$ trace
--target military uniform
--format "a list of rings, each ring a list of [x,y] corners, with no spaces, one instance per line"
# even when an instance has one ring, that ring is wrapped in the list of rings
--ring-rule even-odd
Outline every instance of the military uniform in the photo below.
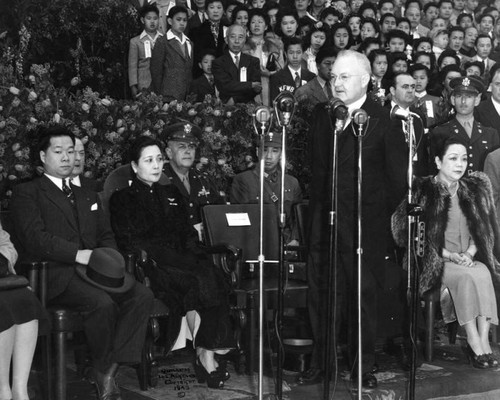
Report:
[[[436,154],[435,143],[443,140],[447,137],[455,135],[466,144],[468,152],[468,161],[467,172],[478,171],[482,171],[484,166],[485,159],[489,152],[500,145],[500,140],[497,131],[492,128],[486,127],[480,123],[474,120],[471,138],[469,138],[463,126],[454,118],[450,121],[437,127],[431,131],[431,161],[433,161]]]
[[[260,179],[258,169],[243,172],[235,176],[231,187],[230,198],[231,202],[237,204],[241,204],[258,203],[260,195]],[[264,186],[264,203],[276,204],[278,207],[281,188],[280,170],[276,170],[273,174],[266,174]],[[284,201],[286,214],[290,215],[292,205],[302,200],[302,193],[297,179],[291,175],[285,174],[285,197]]]
[[[250,204],[259,202],[260,194],[260,179],[259,168],[243,172],[235,176],[232,183],[230,193],[230,202],[237,204]],[[287,219],[285,233],[285,239],[287,242],[293,239],[298,239],[298,234],[297,229],[291,218],[291,211],[292,205],[302,201],[302,194],[300,186],[297,179],[291,175],[285,174],[284,180],[284,206]],[[274,204],[279,212],[279,208],[281,191],[281,170],[279,166],[271,173],[264,172],[264,204]],[[282,148],[281,140],[282,136],[279,132],[272,135],[266,135],[264,147],[269,147]]]
[[[474,171],[482,171],[484,166],[485,159],[489,152],[500,145],[500,139],[496,130],[485,126],[475,120],[472,115],[468,121],[472,121],[472,128],[470,136],[464,127],[457,118],[465,118],[457,113],[457,116],[448,122],[438,126],[431,131],[430,140],[430,147],[431,163],[434,161],[436,153],[436,147],[450,136],[455,136],[466,145],[468,153],[468,160],[467,173]],[[452,79],[450,86],[453,90],[452,96],[461,93],[468,93],[479,97],[484,91],[484,86],[481,80],[472,76]]]
[[[189,170],[189,178],[190,189],[189,193],[176,172],[175,172],[170,164],[166,164],[164,171],[165,175],[169,178],[170,182],[176,186],[180,191],[188,206],[188,213],[190,222],[194,225],[201,222],[201,208],[208,204],[224,204],[225,202],[224,198],[211,180],[203,174],[198,172],[194,167]]]

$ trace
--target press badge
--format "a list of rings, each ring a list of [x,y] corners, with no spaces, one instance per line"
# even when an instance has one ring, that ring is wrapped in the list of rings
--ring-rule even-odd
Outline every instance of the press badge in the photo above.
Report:
[[[145,57],[147,58],[151,58],[151,42],[148,40],[147,39],[144,43]]]
[[[433,105],[432,101],[427,100],[426,102],[425,100],[425,105],[427,113],[427,117],[430,118],[434,118],[434,114]]]
[[[241,67],[240,70],[240,82],[247,82],[247,68],[245,67]]]

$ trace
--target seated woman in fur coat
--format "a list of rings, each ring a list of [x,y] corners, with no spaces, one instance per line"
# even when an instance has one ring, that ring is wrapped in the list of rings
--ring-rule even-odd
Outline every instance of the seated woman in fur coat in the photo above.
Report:
[[[490,324],[498,325],[497,304],[493,282],[498,283],[500,267],[498,260],[498,228],[490,181],[484,173],[477,172],[464,176],[467,166],[467,150],[464,144],[453,137],[444,140],[435,159],[439,174],[414,180],[414,201],[423,207],[423,218],[426,228],[425,246],[419,285],[421,294],[437,287],[449,290],[459,324],[464,327],[467,335],[466,355],[474,367],[483,369],[498,366],[498,360],[493,356],[488,337]],[[402,247],[406,247],[407,228],[406,201],[403,201],[392,217],[392,231],[397,244]]]
[[[113,194],[110,200],[111,223],[119,246],[123,251],[146,251],[151,262],[145,266],[145,273],[150,279],[153,292],[169,306],[171,318],[186,315],[189,327],[198,356],[195,365],[195,371],[200,384],[206,381],[210,388],[222,388],[229,375],[222,364],[220,367],[214,357],[214,353],[224,354],[234,346],[233,332],[229,318],[228,286],[221,271],[213,265],[210,257],[198,244],[198,235],[189,220],[182,194],[175,185],[162,185],[158,183],[162,173],[164,158],[158,142],[148,136],[141,136],[132,144],[130,150],[131,166],[135,176],[130,186]],[[181,348],[178,344],[182,337],[178,337],[175,348]]]

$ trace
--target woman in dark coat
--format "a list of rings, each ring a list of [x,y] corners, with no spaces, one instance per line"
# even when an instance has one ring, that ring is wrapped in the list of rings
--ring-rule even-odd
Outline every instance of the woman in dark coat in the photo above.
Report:
[[[198,356],[195,367],[199,382],[208,381],[209,387],[220,388],[229,376],[225,370],[219,369],[214,357],[214,352],[225,353],[234,344],[229,320],[228,289],[221,271],[214,266],[209,257],[198,245],[196,232],[188,220],[187,209],[181,194],[175,185],[159,185],[164,159],[159,143],[148,137],[143,136],[137,139],[131,147],[131,164],[135,177],[130,187],[114,193],[110,200],[111,223],[119,246],[124,251],[145,250],[152,261],[146,269],[156,296],[163,299],[170,309],[173,317],[187,315],[188,324],[193,336]],[[189,311],[196,310],[196,314]]]
[[[497,304],[493,282],[498,283],[500,267],[498,260],[498,228],[490,181],[484,173],[477,172],[464,176],[467,165],[467,147],[455,138],[449,138],[441,145],[441,149],[435,159],[438,170],[438,175],[414,180],[414,194],[415,202],[421,205],[424,211],[422,219],[426,225],[425,245],[420,278],[420,294],[441,286],[442,292],[447,288],[453,301],[456,318],[467,334],[466,354],[474,367],[479,368],[498,367],[498,360],[493,356],[488,337],[490,324],[498,325]],[[398,208],[392,218],[392,228],[395,240],[399,246],[406,247],[406,200]],[[442,307],[445,320],[451,321],[450,313],[445,312],[446,308]]]
[[[39,326],[42,332],[46,333],[48,326],[47,316],[40,303],[31,290],[27,288],[0,290],[0,399],[13,399],[17,400],[28,399],[28,379],[34,352],[36,345]],[[18,256],[7,232],[0,227],[0,279],[5,275],[15,274],[14,265]],[[9,375],[12,360],[12,388],[9,383]]]

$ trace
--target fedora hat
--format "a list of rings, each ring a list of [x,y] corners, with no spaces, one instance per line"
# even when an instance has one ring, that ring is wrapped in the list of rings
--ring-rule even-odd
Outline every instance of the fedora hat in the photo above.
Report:
[[[125,262],[123,257],[116,249],[106,247],[93,249],[88,265],[78,265],[75,270],[82,279],[99,288],[111,293],[123,293],[131,289],[135,281],[134,277],[125,271]]]

